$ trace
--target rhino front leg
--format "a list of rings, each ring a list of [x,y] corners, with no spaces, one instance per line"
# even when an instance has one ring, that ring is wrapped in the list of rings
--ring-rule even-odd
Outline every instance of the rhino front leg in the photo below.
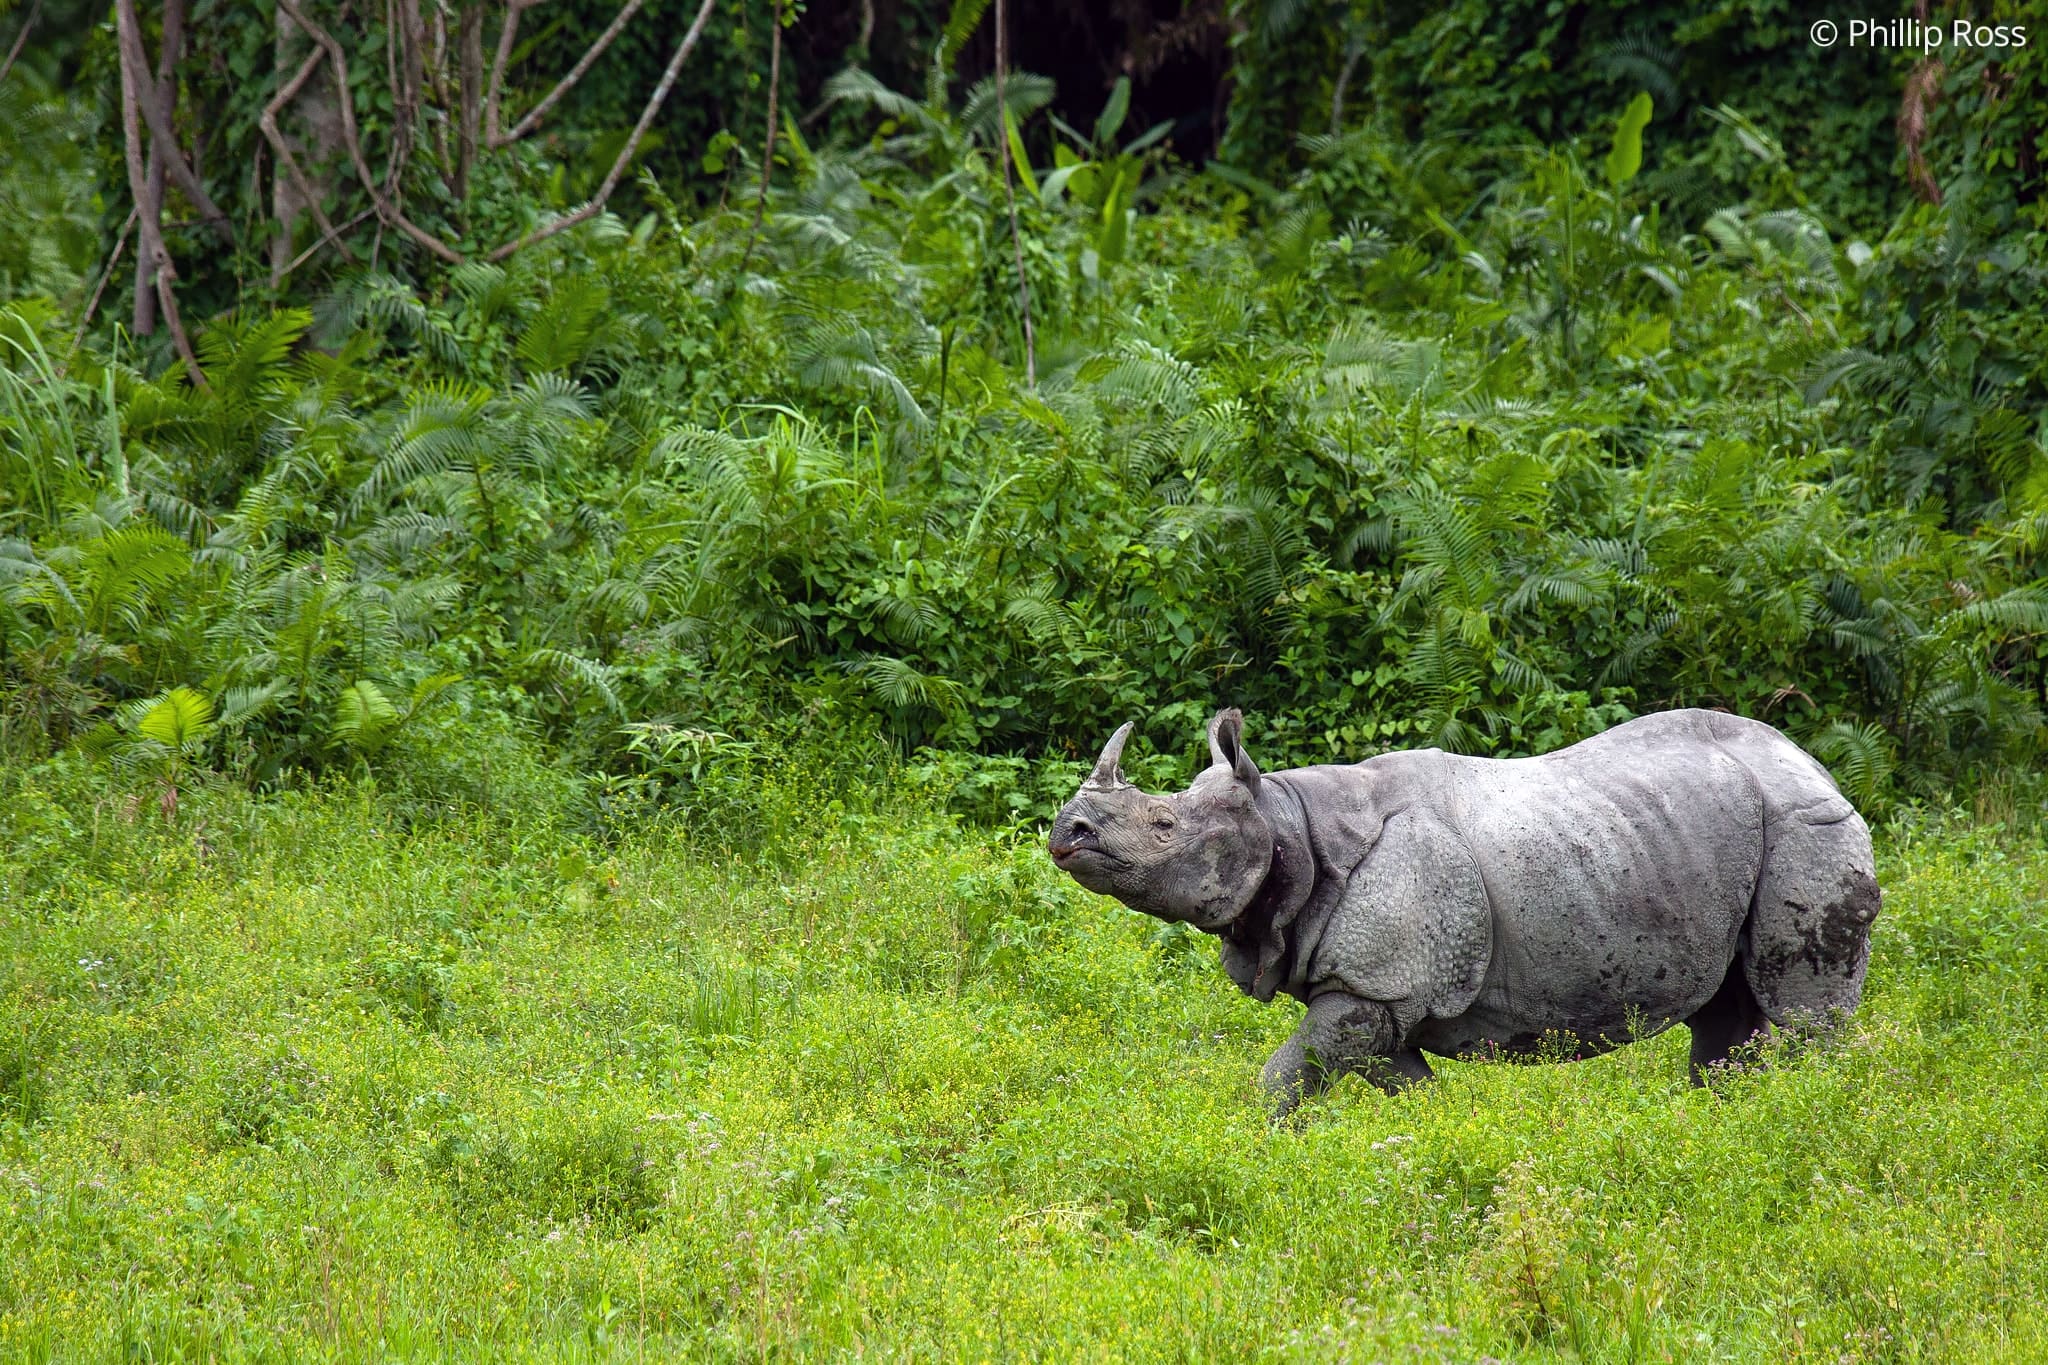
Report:
[[[1315,996],[1295,1033],[1273,1054],[1264,1067],[1262,1081],[1278,1115],[1284,1116],[1305,1098],[1320,1093],[1346,1072],[1360,1072],[1390,1094],[1415,1081],[1431,1079],[1433,1073],[1419,1050],[1398,1048],[1399,1027],[1390,1007],[1338,992]]]

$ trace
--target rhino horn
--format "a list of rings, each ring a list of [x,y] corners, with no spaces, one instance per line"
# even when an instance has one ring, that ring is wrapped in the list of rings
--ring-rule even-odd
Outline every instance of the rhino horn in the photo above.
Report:
[[[1120,769],[1120,759],[1127,740],[1134,727],[1134,723],[1126,722],[1112,736],[1102,751],[1085,785],[1099,789],[1112,790],[1118,787],[1128,785]]]

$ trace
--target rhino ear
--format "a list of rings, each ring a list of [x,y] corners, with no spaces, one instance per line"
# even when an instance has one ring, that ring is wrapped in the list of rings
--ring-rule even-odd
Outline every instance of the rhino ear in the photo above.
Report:
[[[1242,745],[1243,714],[1236,708],[1229,708],[1218,713],[1210,722],[1209,737],[1212,763],[1230,767],[1236,777],[1256,794],[1259,783],[1259,771]]]

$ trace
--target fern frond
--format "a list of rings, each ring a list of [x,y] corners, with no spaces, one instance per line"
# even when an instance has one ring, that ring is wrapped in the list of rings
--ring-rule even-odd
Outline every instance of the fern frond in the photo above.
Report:
[[[1201,381],[1199,370],[1162,348],[1137,339],[1123,343],[1117,350],[1090,358],[1079,369],[1076,382],[1089,385],[1115,409],[1126,409],[1136,406],[1155,407],[1176,415],[1189,411],[1199,398]]]
[[[1030,115],[1051,104],[1055,94],[1055,84],[1049,77],[1014,69],[1005,77],[1004,102],[1012,122],[1021,127]],[[986,139],[998,136],[994,77],[988,77],[976,83],[970,91],[960,116],[960,123],[971,135]]]
[[[904,382],[882,360],[872,333],[850,316],[816,322],[804,330],[792,343],[791,354],[799,381],[817,388],[856,386],[890,400],[902,420],[920,428],[928,424],[928,418]]]
[[[845,68],[828,79],[820,92],[825,103],[844,102],[871,108],[885,117],[907,125],[930,126],[931,119],[924,106],[914,99],[890,88],[865,69],[856,66]]]
[[[1683,64],[1683,54],[1641,28],[1595,48],[1590,58],[1593,68],[1608,79],[1622,86],[1649,91],[1659,109],[1675,108],[1681,104],[1677,75]]]
[[[1868,808],[1880,804],[1897,766],[1891,736],[1880,726],[1873,723],[1858,724],[1839,719],[1832,722],[1807,746],[1814,755],[1828,765],[1838,784],[1855,804]]]
[[[958,684],[939,675],[923,673],[905,660],[889,656],[871,654],[859,660],[849,661],[844,665],[847,671],[860,679],[870,693],[885,704],[899,709],[921,704],[946,714],[955,709],[960,702],[961,690]]]
[[[616,690],[616,671],[609,666],[572,652],[550,647],[540,647],[529,652],[521,661],[521,668],[554,678],[557,682],[580,686],[597,696],[606,707],[616,715],[624,716],[625,710]]]
[[[528,322],[519,339],[515,352],[530,374],[557,374],[569,372],[585,361],[604,326],[610,295],[602,280],[588,273],[558,278],[544,303]]]
[[[1609,659],[1599,675],[1598,684],[1602,688],[1625,685],[1637,676],[1646,661],[1664,642],[1666,636],[1678,622],[1678,613],[1668,611],[1655,616],[1641,629],[1633,633]]]
[[[2034,636],[2048,634],[2048,586],[2033,584],[2009,590],[1995,597],[1978,600],[1958,609],[1957,615],[1967,621]]]

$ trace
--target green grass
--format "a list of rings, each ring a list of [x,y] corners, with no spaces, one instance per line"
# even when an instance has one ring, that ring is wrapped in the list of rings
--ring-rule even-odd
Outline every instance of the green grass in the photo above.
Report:
[[[1268,1126],[1254,1087],[1260,1060],[1293,1027],[1295,1008],[1257,1006],[1228,987],[1207,948],[1064,884],[1035,847],[913,816],[822,816],[763,859],[719,858],[651,834],[606,845],[464,815],[406,832],[361,792],[272,801],[188,794],[174,830],[60,767],[0,774],[0,1356],[9,1359],[775,1359],[2032,1360],[2048,1355],[2048,1106],[2041,1105],[2048,861],[2038,845],[1962,825],[1895,827],[1882,844],[1886,898],[1865,1007],[1849,1037],[1695,1092],[1684,1087],[1683,1031],[1577,1066],[1444,1065],[1440,1084],[1392,1100],[1349,1080],[1287,1127]]]

